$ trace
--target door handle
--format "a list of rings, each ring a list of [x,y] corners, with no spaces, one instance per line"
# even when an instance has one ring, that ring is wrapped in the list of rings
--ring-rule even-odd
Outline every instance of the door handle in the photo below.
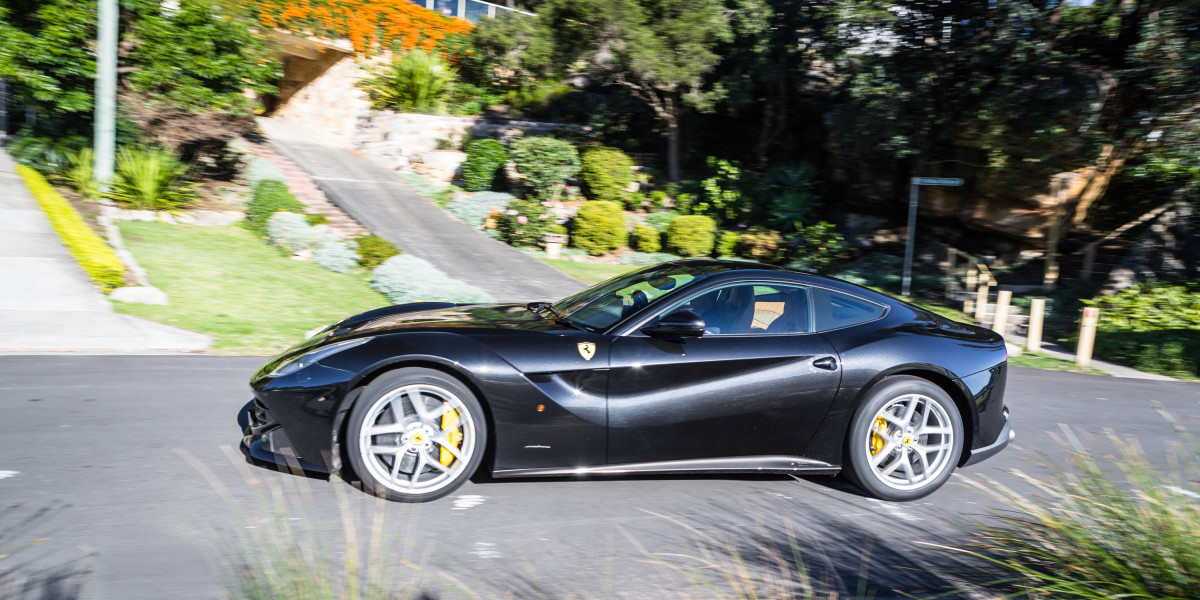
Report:
[[[837,370],[837,362],[835,358],[831,357],[823,357],[813,361],[812,365],[818,368],[832,371]]]

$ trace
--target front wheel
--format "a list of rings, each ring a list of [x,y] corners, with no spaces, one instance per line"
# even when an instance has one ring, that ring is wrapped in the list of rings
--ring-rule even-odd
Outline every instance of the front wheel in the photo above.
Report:
[[[909,376],[894,376],[886,379],[875,387],[852,421],[847,438],[847,475],[865,491],[878,498],[893,501],[915,500],[931,493],[943,485],[953,473],[962,450],[964,431],[961,417],[955,403],[943,389],[925,379]]]
[[[486,427],[483,411],[473,393],[458,380],[440,371],[421,368],[403,368],[383,375],[368,385],[350,413],[346,438],[350,463],[367,491],[393,501],[420,502],[435,500],[451,493],[472,476],[481,461],[486,445]]]

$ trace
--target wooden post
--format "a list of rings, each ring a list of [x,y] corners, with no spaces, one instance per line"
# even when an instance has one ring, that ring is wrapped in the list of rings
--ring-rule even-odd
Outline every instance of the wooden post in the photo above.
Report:
[[[1031,300],[1030,311],[1030,316],[1027,340],[1027,348],[1029,352],[1034,353],[1040,352],[1043,329],[1043,323],[1045,303],[1045,298],[1035,298]]]
[[[1095,338],[1099,309],[1091,306],[1083,309],[1083,314],[1076,355],[1076,365],[1085,367],[1089,365],[1091,361]]]
[[[986,306],[987,308],[990,285],[989,286],[990,278],[985,273],[980,280],[977,290],[975,312],[975,317],[977,321],[982,322],[984,317]]]
[[[1085,281],[1090,281],[1094,265],[1096,252],[1096,243],[1085,245],[1084,252],[1084,258],[1082,270],[1080,274],[1080,278]]]
[[[964,299],[962,311],[967,314],[972,314],[974,311],[974,300],[969,294],[977,288],[977,282],[978,272],[976,268],[971,268],[967,270]]]
[[[1007,314],[1012,294],[1011,290],[999,290],[994,314],[992,330],[1004,336],[1007,322]]]

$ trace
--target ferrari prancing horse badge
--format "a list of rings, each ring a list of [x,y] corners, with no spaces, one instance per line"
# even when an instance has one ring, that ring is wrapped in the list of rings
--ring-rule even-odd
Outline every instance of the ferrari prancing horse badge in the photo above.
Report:
[[[577,343],[579,353],[586,360],[591,360],[595,354],[596,350],[596,346],[594,343],[586,342]]]

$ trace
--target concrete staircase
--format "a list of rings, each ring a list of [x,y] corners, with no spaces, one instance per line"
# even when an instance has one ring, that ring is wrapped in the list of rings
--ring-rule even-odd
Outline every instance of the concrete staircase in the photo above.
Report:
[[[275,152],[267,146],[260,144],[250,144],[253,153],[267,160],[283,173],[285,183],[290,191],[301,203],[305,205],[310,213],[323,215],[327,220],[331,231],[343,238],[354,238],[370,232],[345,213],[341,208],[329,201],[325,194],[309,174],[289,159]]]

